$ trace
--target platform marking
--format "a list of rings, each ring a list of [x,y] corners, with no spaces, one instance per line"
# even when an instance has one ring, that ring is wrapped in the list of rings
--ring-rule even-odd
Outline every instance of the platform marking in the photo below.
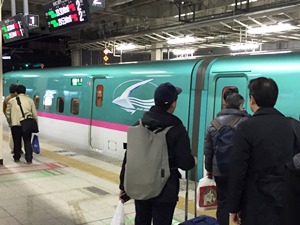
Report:
[[[56,152],[50,151],[45,149],[41,149],[41,155],[50,159],[52,159],[58,162],[60,162],[64,165],[75,168],[90,174],[106,180],[110,182],[118,185],[119,183],[119,174],[110,171],[105,169],[98,166],[91,165],[89,164],[73,158],[65,156]],[[179,199],[177,203],[176,208],[183,210],[185,210],[185,198],[180,196],[179,195]],[[197,210],[197,215],[208,215],[214,217],[216,216],[216,210],[208,210],[204,212],[198,211]],[[194,204],[195,206],[194,200],[188,200],[188,211],[190,214],[194,214]]]
[[[29,165],[26,164],[22,165],[12,166],[8,166],[0,167],[0,176],[3,175],[21,173],[26,172],[30,172],[44,170],[52,170],[58,168],[62,168],[66,167],[66,165],[59,163],[54,162],[54,163],[33,164]]]

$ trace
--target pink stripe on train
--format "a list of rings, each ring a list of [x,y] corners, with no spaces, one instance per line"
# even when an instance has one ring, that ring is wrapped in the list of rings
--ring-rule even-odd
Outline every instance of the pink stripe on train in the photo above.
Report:
[[[81,118],[69,116],[62,115],[49,113],[45,112],[38,112],[38,116],[47,118],[59,120],[76,123],[87,125],[91,125],[92,124],[93,126],[105,128],[126,132],[129,126],[128,125],[113,123],[104,121],[85,119],[87,118]]]

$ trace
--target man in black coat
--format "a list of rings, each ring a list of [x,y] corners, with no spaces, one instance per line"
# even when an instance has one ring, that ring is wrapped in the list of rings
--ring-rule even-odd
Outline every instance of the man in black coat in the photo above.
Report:
[[[231,170],[229,178],[229,194],[228,205],[232,220],[234,224],[251,225],[283,225],[286,200],[286,188],[285,165],[288,161],[292,159],[294,152],[294,146],[295,138],[293,130],[290,124],[290,120],[274,108],[278,95],[278,88],[276,83],[271,79],[261,77],[250,81],[249,87],[250,97],[250,108],[254,112],[253,116],[239,125],[236,132],[236,137],[234,142],[231,166]]]
[[[152,106],[149,112],[145,112],[142,118],[142,123],[152,130],[173,126],[166,134],[166,138],[168,150],[170,172],[170,176],[161,193],[156,197],[146,200],[135,200],[135,211],[136,209],[135,225],[151,225],[151,220],[154,225],[171,225],[174,212],[178,200],[179,188],[179,181],[181,175],[177,168],[184,170],[190,170],[196,165],[197,159],[192,154],[188,134],[180,119],[172,114],[175,111],[178,94],[180,94],[182,90],[180,88],[176,87],[169,83],[163,83],[157,87],[154,94],[155,106]],[[125,192],[124,187],[124,179],[126,160],[126,153],[125,155],[120,176],[120,183],[119,187],[121,191],[121,195]]]

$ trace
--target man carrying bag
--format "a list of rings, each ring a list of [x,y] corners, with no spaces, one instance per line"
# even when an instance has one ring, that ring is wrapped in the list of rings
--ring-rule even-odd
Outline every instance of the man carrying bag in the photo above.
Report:
[[[22,85],[18,85],[16,91],[18,95],[14,98],[8,101],[6,111],[7,120],[11,128],[13,138],[14,146],[14,153],[13,157],[15,162],[20,162],[21,154],[21,139],[23,138],[25,150],[25,159],[27,164],[31,164],[33,156],[32,151],[31,140],[32,132],[24,131],[21,124],[24,119],[31,118],[37,123],[38,120],[36,108],[33,101],[29,96],[25,95],[27,89]]]

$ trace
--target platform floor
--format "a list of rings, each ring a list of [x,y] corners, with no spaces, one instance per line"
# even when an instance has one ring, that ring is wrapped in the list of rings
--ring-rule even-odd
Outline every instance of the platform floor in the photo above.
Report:
[[[33,164],[27,165],[23,155],[20,163],[14,163],[12,155],[8,143],[8,132],[3,130],[3,166],[0,166],[0,225],[109,225],[113,216],[118,200],[118,192],[119,174],[121,165],[121,161],[106,157],[96,152],[92,152],[59,143],[40,137],[41,153],[38,155],[34,153]],[[185,188],[181,188],[180,199],[177,205],[174,216],[173,225],[178,224],[184,220],[185,194]],[[131,200],[125,204],[126,225],[133,224],[135,213],[133,200]],[[189,214],[188,218],[193,218],[194,214],[193,200],[194,198],[193,184],[189,184],[192,186],[190,191],[189,202]],[[196,213],[197,215],[204,214],[215,216],[215,210]],[[183,179],[182,186],[186,183]]]

